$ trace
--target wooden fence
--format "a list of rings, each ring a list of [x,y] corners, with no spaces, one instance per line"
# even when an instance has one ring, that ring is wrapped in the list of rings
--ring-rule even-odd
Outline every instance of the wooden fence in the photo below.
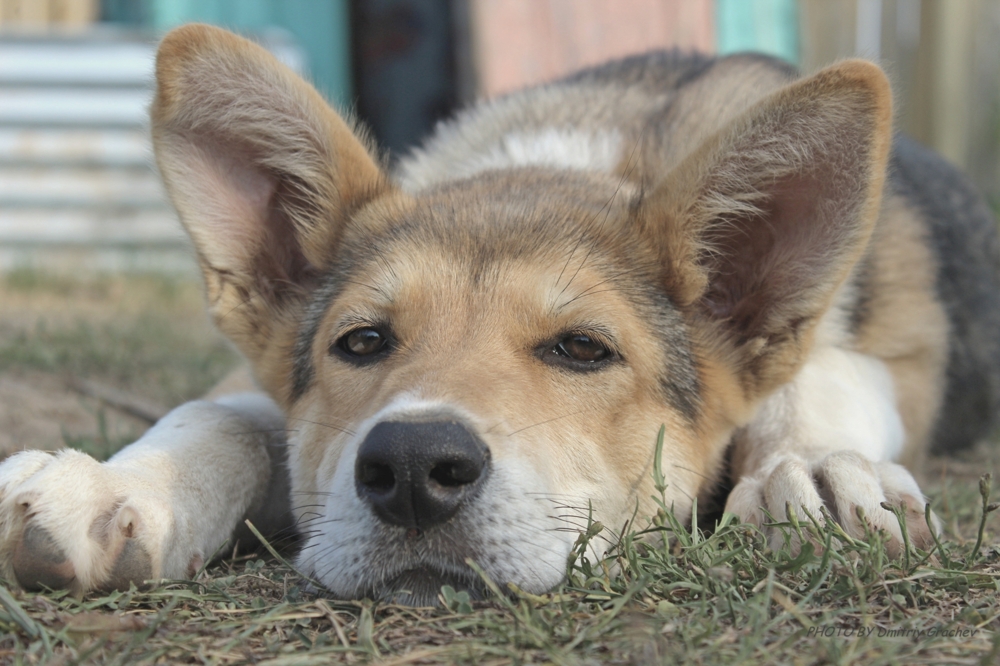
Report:
[[[99,0],[0,0],[0,28],[14,26],[27,28],[52,25],[65,26],[86,26],[98,18]]]
[[[800,0],[802,40],[800,65],[807,73],[839,58],[858,55],[879,61],[892,78],[896,101],[897,126],[965,169],[996,204],[1000,203],[1000,0]]]

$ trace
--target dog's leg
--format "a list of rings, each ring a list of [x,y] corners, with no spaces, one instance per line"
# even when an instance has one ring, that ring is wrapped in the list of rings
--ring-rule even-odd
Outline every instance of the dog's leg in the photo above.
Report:
[[[271,400],[260,394],[241,394],[212,401],[194,401],[175,409],[137,441],[103,464],[80,452],[67,450],[54,454],[31,450],[14,455],[0,465],[0,575],[27,588],[68,588],[81,592],[92,589],[124,588],[147,579],[189,577],[226,542],[248,514],[264,530],[273,532],[289,519],[287,477],[284,467],[284,416]]]
[[[765,522],[765,509],[778,521],[787,520],[786,504],[806,523],[803,508],[822,521],[820,509],[824,505],[851,536],[864,537],[865,523],[890,534],[889,553],[898,553],[903,541],[897,517],[880,504],[903,505],[910,541],[921,547],[930,547],[931,534],[924,517],[925,500],[915,479],[905,468],[893,462],[902,450],[905,435],[897,408],[891,376],[883,363],[873,357],[833,348],[817,350],[793,382],[779,390],[764,403],[752,422],[737,434],[734,441],[733,471],[736,482],[725,509],[759,526]],[[769,531],[773,548],[781,544],[779,531]]]

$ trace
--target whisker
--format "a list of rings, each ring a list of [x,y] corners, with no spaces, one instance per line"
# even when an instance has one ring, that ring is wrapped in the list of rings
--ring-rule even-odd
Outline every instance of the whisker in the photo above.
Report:
[[[683,470],[691,473],[697,476],[702,478],[703,480],[710,481],[714,480],[713,478],[701,473],[697,471],[681,465],[675,464],[670,465],[675,468]]]
[[[602,293],[605,291],[616,291],[613,289],[609,290],[593,291],[598,287],[613,281],[620,277],[642,269],[644,267],[638,266],[633,268],[620,272],[596,283],[571,299],[559,305],[558,309],[562,309],[571,303],[587,295],[594,293]],[[616,289],[627,294],[630,289]],[[640,289],[634,289],[630,290],[641,293]]]
[[[376,254],[379,258],[376,262],[387,281],[393,282],[397,280],[398,276],[395,270],[380,249],[377,244],[368,238],[367,243],[372,252]],[[389,295],[382,291],[383,295],[388,298]]]
[[[327,525],[336,523],[345,522],[346,519],[342,518],[327,518],[321,516],[316,518],[312,518],[306,521],[303,521],[303,524],[310,528],[321,525]],[[319,518],[325,518],[324,520],[319,520]]]
[[[239,303],[219,318],[220,322],[226,318],[238,309],[250,303],[250,299],[246,298]]]
[[[308,511],[308,509],[317,509],[322,508],[323,505],[315,504],[313,505],[299,505],[292,508],[291,512],[295,513],[298,512],[302,512],[302,516],[298,520],[305,520],[304,516],[310,515],[315,516],[320,516],[324,515],[316,511]]]
[[[231,431],[229,434],[236,436],[248,435],[265,434],[283,432],[281,433],[294,432],[298,432],[288,430],[285,428],[277,428],[273,429],[266,429],[242,431]]]
[[[331,424],[321,422],[313,421],[307,419],[295,417],[287,417],[288,419],[298,421],[329,428],[353,437],[357,433],[347,428],[341,427]]]
[[[506,435],[509,437],[526,430],[543,425],[558,420],[583,413],[584,410],[578,410],[578,411],[551,418],[519,429],[511,432]]]
[[[595,291],[588,291],[587,293],[581,294],[566,302],[560,305],[560,309],[566,306],[584,296],[589,295],[594,295],[608,292],[629,293],[630,290],[618,288],[612,288],[610,289],[606,289]],[[632,290],[635,293],[644,293],[639,289]]]
[[[370,289],[378,293],[383,293],[382,289],[379,287],[368,283],[347,279],[346,278],[341,280],[343,282],[356,285],[365,287]]]

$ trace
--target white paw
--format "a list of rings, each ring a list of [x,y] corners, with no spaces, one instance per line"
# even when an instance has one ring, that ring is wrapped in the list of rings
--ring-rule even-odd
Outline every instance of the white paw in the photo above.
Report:
[[[0,574],[27,589],[68,588],[78,593],[93,589],[128,588],[130,582],[139,583],[162,575],[162,552],[172,521],[170,506],[146,490],[141,481],[129,478],[77,451],[65,450],[53,455],[38,451],[27,451],[15,455],[0,463]]]
[[[735,486],[726,503],[726,511],[736,514],[743,520],[761,526],[766,522],[764,509],[779,522],[788,520],[785,506],[791,506],[802,523],[808,523],[805,510],[822,522],[821,507],[825,507],[849,536],[864,539],[866,526],[857,513],[860,507],[869,530],[884,530],[890,537],[887,545],[890,555],[894,556],[901,552],[903,541],[902,531],[896,516],[881,505],[902,506],[910,544],[928,550],[933,544],[933,537],[924,515],[925,499],[912,475],[903,466],[886,462],[873,462],[853,451],[840,451],[828,455],[813,466],[797,456],[783,456],[767,473],[743,478]],[[772,549],[782,545],[782,535],[776,528],[766,529]],[[937,518],[931,514],[935,532],[939,531]]]

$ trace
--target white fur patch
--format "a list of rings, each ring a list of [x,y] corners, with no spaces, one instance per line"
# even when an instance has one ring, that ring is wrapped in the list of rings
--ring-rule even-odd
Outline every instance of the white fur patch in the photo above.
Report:
[[[0,575],[12,576],[12,554],[27,521],[45,532],[68,561],[74,590],[85,591],[107,582],[126,537],[149,558],[148,576],[178,578],[192,575],[191,566],[216,552],[255,501],[261,502],[271,473],[265,446],[282,438],[285,420],[278,406],[261,394],[228,395],[225,405],[201,401],[189,402],[173,410],[135,442],[103,464],[80,452],[67,449],[55,455],[29,450],[0,463]],[[30,504],[30,514],[21,508]]]
[[[897,408],[892,376],[883,362],[873,357],[839,349],[829,348],[816,353],[794,381],[800,394],[800,406],[803,422],[815,424],[816,428],[835,437],[840,449],[852,449],[876,462],[895,461],[903,449],[905,433]]]
[[[757,414],[750,428],[753,438],[781,452],[794,452],[809,461],[817,461],[834,451],[854,451],[874,462],[894,461],[902,451],[905,433],[897,408],[893,380],[885,364],[880,360],[870,356],[832,347],[816,349],[794,380],[766,401]]]
[[[795,379],[765,401],[749,426],[738,435],[736,458],[742,458],[740,477],[727,501],[726,510],[760,526],[765,522],[762,506],[778,521],[787,519],[786,505],[790,505],[802,517],[804,511],[817,518],[824,505],[835,515],[848,534],[863,539],[870,524],[891,534],[890,552],[902,545],[902,535],[895,515],[883,509],[882,502],[917,504],[922,498],[919,487],[906,469],[892,462],[902,450],[905,435],[896,404],[893,380],[885,364],[877,358],[833,347],[816,349]],[[767,529],[772,549],[781,547],[784,539],[780,531]],[[910,534],[916,534],[923,523],[923,514],[914,514]],[[862,508],[865,521],[855,512]]]
[[[620,160],[621,137],[618,131],[587,132],[570,128],[548,128],[532,132],[511,132],[502,137],[499,144],[477,157],[479,170],[531,166],[542,166],[556,168],[607,172],[613,170]]]
[[[451,180],[471,177],[485,171],[535,166],[556,169],[591,171],[608,173],[615,170],[622,158],[622,136],[618,130],[587,131],[574,128],[547,127],[528,131],[513,131],[502,135],[495,142],[456,154],[449,154],[446,159],[420,154],[400,164],[399,176],[404,189],[414,192],[426,187]]]

